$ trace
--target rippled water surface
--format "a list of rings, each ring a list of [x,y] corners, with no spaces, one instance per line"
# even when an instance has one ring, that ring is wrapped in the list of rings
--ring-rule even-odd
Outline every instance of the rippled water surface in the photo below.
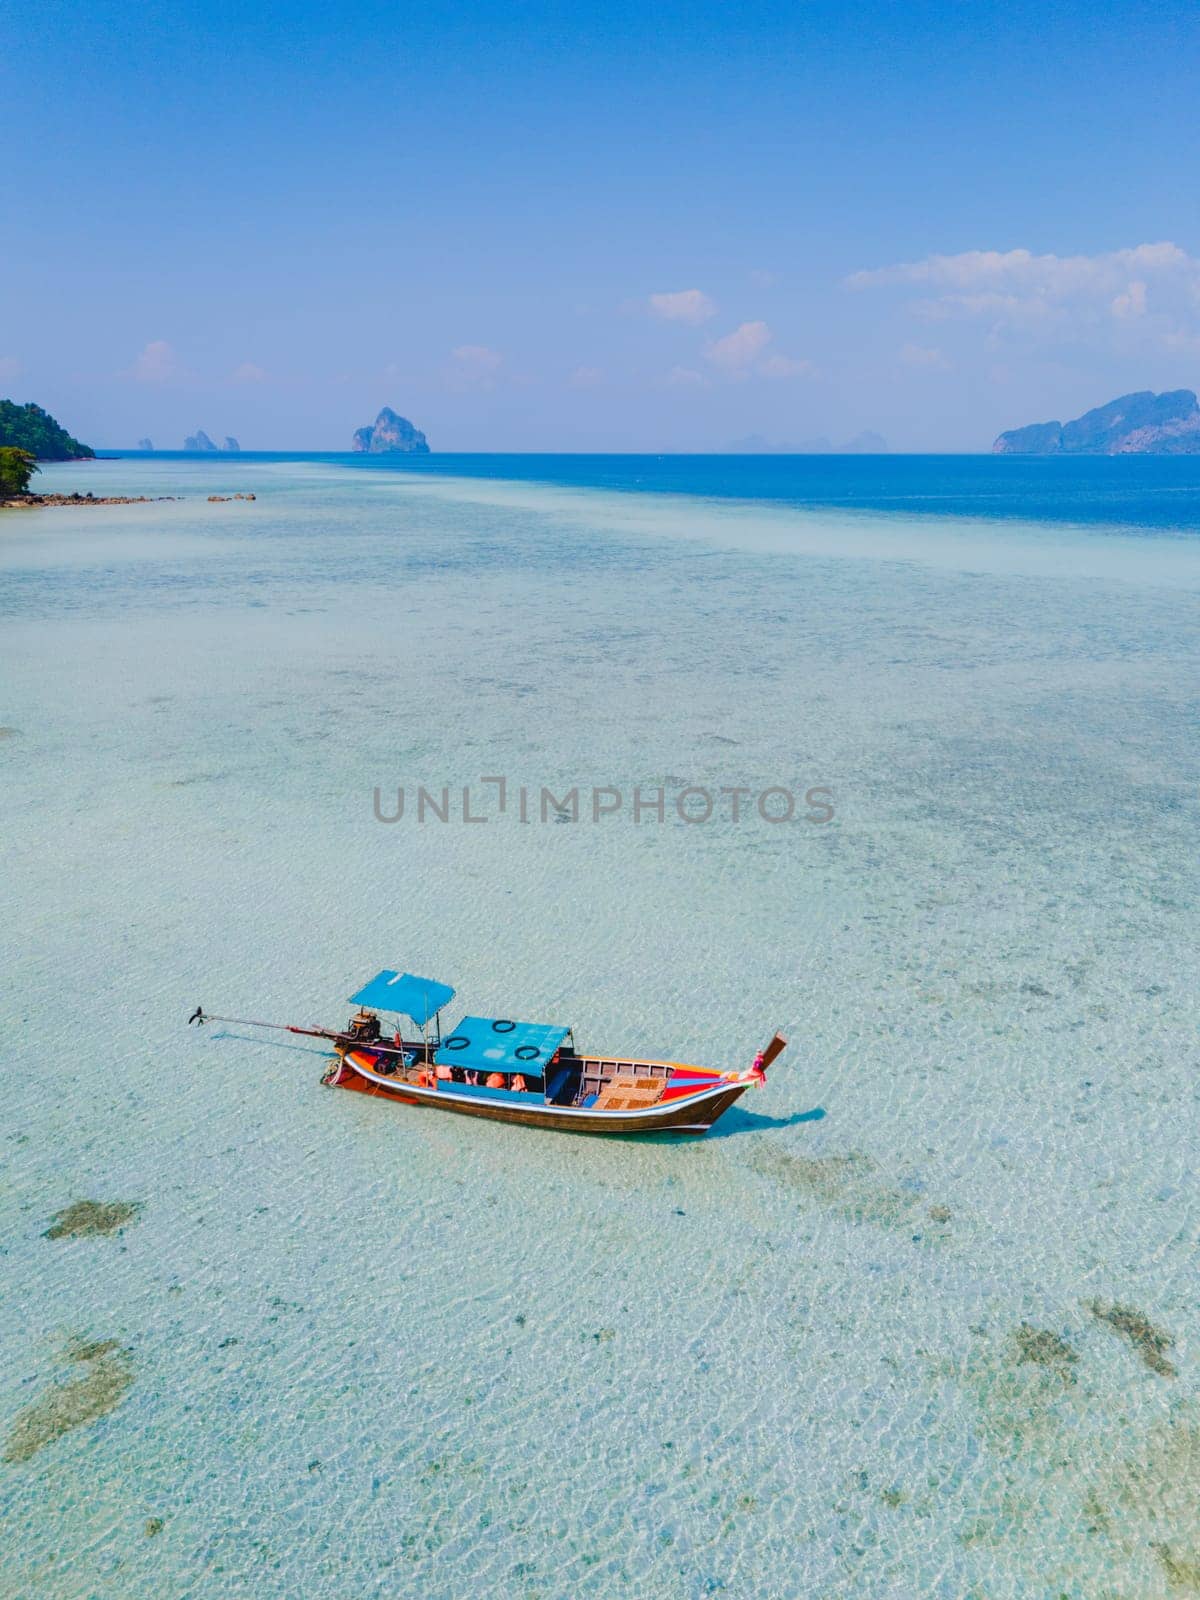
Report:
[[[689,492],[686,473],[646,494],[610,475],[568,482],[310,461],[146,461],[48,469],[43,486],[184,495],[159,505],[0,514],[0,730],[6,1087],[0,1340],[0,1595],[28,1597],[542,1597],[1157,1600],[1200,1591],[1200,1406],[1197,1402],[1197,659],[1200,538],[1116,511],[1071,522],[824,507]],[[738,1066],[780,1026],[792,1042],[769,1080],[701,1142],[591,1142],[382,1105],[322,1088],[315,1041],[184,1022],[197,1003],[229,1016],[340,1023],[351,990],[384,965],[455,982],[465,1011],[567,1023],[584,1044]],[[709,823],[683,822],[672,803],[683,787],[832,791],[832,821],[774,823],[721,797]],[[450,821],[414,815],[416,785],[450,789]],[[580,820],[540,819],[541,787],[582,799]],[[595,787],[621,790],[622,813],[591,821]],[[632,820],[633,788],[667,803]],[[462,822],[464,784],[489,822]]]

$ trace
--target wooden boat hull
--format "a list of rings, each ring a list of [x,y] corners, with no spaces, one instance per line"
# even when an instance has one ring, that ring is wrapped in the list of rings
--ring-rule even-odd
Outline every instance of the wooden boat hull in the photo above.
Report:
[[[712,1088],[643,1108],[627,1110],[588,1109],[547,1104],[530,1093],[527,1104],[456,1093],[454,1084],[431,1088],[389,1078],[372,1070],[375,1063],[368,1050],[345,1050],[328,1081],[334,1085],[384,1099],[503,1122],[581,1134],[628,1136],[665,1132],[687,1135],[703,1135],[750,1085],[750,1078],[720,1079]]]

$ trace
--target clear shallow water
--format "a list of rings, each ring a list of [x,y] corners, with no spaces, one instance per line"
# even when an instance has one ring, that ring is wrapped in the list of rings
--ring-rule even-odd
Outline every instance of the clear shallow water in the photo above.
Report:
[[[1196,1392],[1196,619],[1200,542],[1106,490],[1102,462],[1069,513],[876,511],[869,484],[838,507],[800,509],[701,463],[635,494],[620,462],[554,479],[544,462],[384,467],[255,460],[130,461],[48,470],[44,486],[187,493],[179,504],[6,516],[0,521],[5,937],[2,1026],[9,1057],[6,1159],[0,1429],[78,1367],[62,1360],[66,1339],[118,1340],[133,1381],[111,1412],[0,1468],[7,1595],[563,1596],[1148,1597],[1181,1593],[1200,1554],[1200,1420]],[[192,1007],[296,1021],[340,1019],[350,989],[385,963],[456,981],[465,1008],[571,1022],[582,1040],[721,1064],[744,1061],[778,1024],[793,1041],[767,1087],[699,1144],[585,1142],[382,1108],[319,1087],[322,1060],[302,1046],[185,1029]],[[372,789],[471,784],[492,773],[537,786],[829,785],[837,812],[830,825],[644,823],[380,825]],[[81,1198],[143,1202],[121,1236],[46,1240],[52,1215]],[[1088,1306],[1126,1304],[1175,1340],[1166,1377]],[[66,1021],[80,1030],[78,1050],[38,1050]],[[204,495],[245,487],[257,502],[209,506]]]

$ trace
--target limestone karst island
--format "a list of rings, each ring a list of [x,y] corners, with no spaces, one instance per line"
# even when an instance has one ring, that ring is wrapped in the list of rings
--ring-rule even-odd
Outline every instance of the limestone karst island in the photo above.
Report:
[[[356,453],[381,454],[385,453],[430,454],[430,449],[425,435],[410,422],[385,405],[380,411],[373,425],[364,426],[354,432],[351,449]]]
[[[185,438],[183,448],[184,452],[221,453],[240,453],[241,448],[237,439],[232,436],[226,436],[223,445],[219,446],[211,439],[203,429],[197,429],[196,433]],[[152,448],[147,441],[142,441],[142,445]]]
[[[1056,421],[1032,424],[999,434],[992,447],[995,454],[1027,454],[1046,455],[1069,454],[1144,454],[1171,455],[1200,454],[1200,411],[1194,391],[1184,389],[1156,394],[1150,391],[1135,392],[1116,399],[1066,424]]]

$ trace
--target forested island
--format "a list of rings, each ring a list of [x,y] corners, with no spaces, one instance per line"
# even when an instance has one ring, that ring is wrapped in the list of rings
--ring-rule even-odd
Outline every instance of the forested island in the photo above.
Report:
[[[71,436],[41,407],[33,403],[19,405],[9,400],[0,400],[0,447],[25,451],[39,460],[57,461],[95,459],[94,450]]]

